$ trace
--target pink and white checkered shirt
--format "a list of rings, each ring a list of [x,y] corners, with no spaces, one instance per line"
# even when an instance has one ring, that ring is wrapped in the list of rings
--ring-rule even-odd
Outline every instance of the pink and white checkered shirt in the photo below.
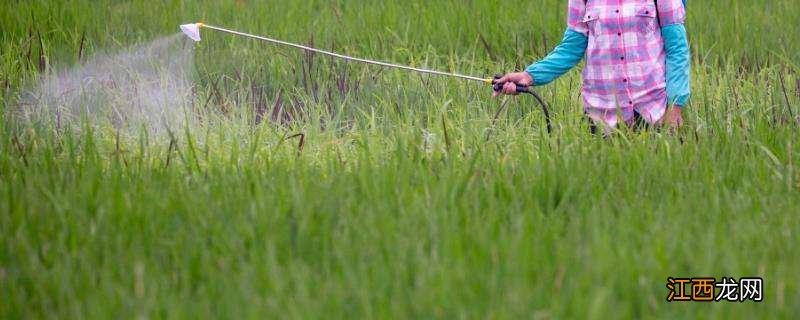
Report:
[[[631,123],[635,111],[639,113],[643,119],[650,123],[656,123],[665,113],[667,105],[666,82],[666,54],[660,27],[684,22],[686,13],[682,0],[657,0],[657,6],[654,0],[569,0],[568,17],[568,26],[575,31],[588,36],[588,45],[586,53],[586,65],[583,71],[583,86],[582,93],[585,109],[588,115],[597,121],[602,121],[611,126],[615,126],[619,123],[618,113],[622,115],[624,121]]]

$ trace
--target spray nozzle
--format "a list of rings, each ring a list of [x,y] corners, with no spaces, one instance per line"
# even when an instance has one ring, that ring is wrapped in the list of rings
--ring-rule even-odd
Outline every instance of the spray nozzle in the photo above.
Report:
[[[186,24],[180,25],[180,28],[183,33],[188,37],[193,40],[197,42],[201,41],[200,32],[200,27],[204,26],[203,25],[202,23],[193,23],[191,24]]]

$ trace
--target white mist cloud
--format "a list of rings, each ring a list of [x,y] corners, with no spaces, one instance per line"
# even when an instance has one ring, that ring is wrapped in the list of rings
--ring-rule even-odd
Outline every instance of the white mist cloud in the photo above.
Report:
[[[60,126],[76,124],[85,119],[98,126],[110,125],[122,131],[134,131],[145,128],[154,133],[162,132],[167,128],[178,129],[192,119],[186,116],[192,101],[192,84],[193,44],[180,33],[129,48],[116,54],[98,54],[82,64],[65,71],[45,76],[30,93],[31,102],[19,110],[26,119],[53,121]]]

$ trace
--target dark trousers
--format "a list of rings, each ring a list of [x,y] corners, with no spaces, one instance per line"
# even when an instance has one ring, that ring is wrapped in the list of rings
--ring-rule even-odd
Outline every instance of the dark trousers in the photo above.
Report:
[[[634,111],[633,125],[632,128],[634,132],[639,132],[649,130],[652,126],[648,122],[644,120],[638,112]],[[594,135],[598,135],[598,128],[593,119],[591,119],[588,115],[584,115],[589,122],[590,128],[590,132]]]

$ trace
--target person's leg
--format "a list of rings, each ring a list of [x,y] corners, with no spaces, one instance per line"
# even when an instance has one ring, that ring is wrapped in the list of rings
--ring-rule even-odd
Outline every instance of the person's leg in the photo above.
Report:
[[[589,113],[584,112],[584,117],[588,123],[590,132],[593,136],[596,136],[597,134],[598,129],[596,124],[594,120],[587,114]]]
[[[638,111],[634,111],[632,128],[634,132],[648,131],[651,127],[651,125],[645,120],[644,119]]]
[[[614,109],[587,108],[583,111],[590,122],[590,129],[594,133],[602,132],[605,137],[611,134],[618,125],[623,122],[628,126],[632,126],[633,124],[634,112],[632,108]]]

